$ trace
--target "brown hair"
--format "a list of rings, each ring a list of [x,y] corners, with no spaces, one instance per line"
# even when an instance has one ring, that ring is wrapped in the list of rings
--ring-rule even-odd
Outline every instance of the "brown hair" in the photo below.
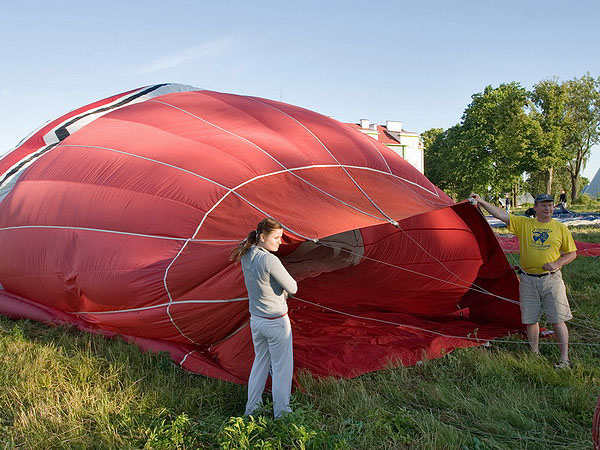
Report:
[[[249,250],[251,246],[257,244],[261,233],[267,234],[284,227],[278,221],[272,218],[264,218],[257,226],[256,230],[252,230],[245,239],[243,239],[231,253],[230,256],[230,260],[237,262],[239,262],[243,255]]]

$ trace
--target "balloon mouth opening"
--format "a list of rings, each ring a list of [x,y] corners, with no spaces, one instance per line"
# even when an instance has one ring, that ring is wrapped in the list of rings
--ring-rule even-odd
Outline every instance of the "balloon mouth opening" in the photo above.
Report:
[[[299,282],[306,279],[317,277],[322,274],[335,272],[350,267],[358,265],[364,256],[364,243],[360,230],[356,229],[340,233],[320,239],[318,243],[310,241],[305,241],[299,244],[290,252],[289,246],[283,244],[281,250],[288,254],[280,258],[295,280]]]
[[[411,316],[435,322],[462,320],[506,321],[513,322],[512,306],[496,299],[496,295],[486,295],[486,288],[510,295],[510,273],[500,274],[497,278],[486,275],[492,264],[496,267],[502,263],[498,258],[487,262],[488,242],[479,243],[475,234],[468,226],[449,226],[441,220],[436,221],[438,211],[402,221],[400,229],[386,223],[347,231],[320,239],[318,243],[307,241],[297,244],[282,245],[279,256],[290,273],[298,282],[299,288],[296,298],[352,314],[384,314]],[[298,304],[291,301],[291,308]]]
[[[349,312],[373,312],[416,315],[434,319],[451,315],[468,315],[468,311],[460,306],[461,300],[469,288],[470,282],[447,284],[436,276],[447,278],[448,273],[440,274],[440,262],[424,251],[412,237],[389,224],[382,224],[348,231],[320,239],[318,243],[307,241],[297,244],[294,249],[282,248],[280,258],[290,273],[299,283],[298,298]],[[450,269],[456,271],[458,277],[473,281],[476,277],[478,264],[460,264]]]

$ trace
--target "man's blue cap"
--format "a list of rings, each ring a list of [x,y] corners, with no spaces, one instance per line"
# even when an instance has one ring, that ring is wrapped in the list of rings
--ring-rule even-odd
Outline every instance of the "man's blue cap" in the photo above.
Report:
[[[537,203],[549,201],[554,201],[553,197],[549,194],[543,193],[545,194],[540,194],[535,197],[535,203]]]

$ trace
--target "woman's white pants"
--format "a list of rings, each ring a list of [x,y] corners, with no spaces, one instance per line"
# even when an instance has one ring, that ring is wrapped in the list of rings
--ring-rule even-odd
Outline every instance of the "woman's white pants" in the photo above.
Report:
[[[272,367],[272,392],[275,418],[279,418],[292,410],[289,405],[293,372],[293,351],[291,325],[288,315],[274,319],[267,319],[252,315],[250,321],[255,357],[248,382],[248,398],[245,415],[251,415],[262,403],[262,396],[269,373]]]

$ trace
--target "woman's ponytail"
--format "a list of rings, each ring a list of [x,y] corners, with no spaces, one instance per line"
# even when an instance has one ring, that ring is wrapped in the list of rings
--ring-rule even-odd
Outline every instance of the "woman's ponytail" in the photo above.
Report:
[[[239,262],[244,254],[249,250],[251,246],[257,244],[258,239],[257,230],[252,230],[245,239],[243,239],[231,253],[230,258],[231,261]]]
[[[230,257],[231,261],[239,262],[244,254],[249,250],[252,245],[258,244],[258,240],[261,233],[270,233],[275,230],[283,228],[279,222],[271,218],[266,218],[258,224],[257,229],[251,231],[246,238],[239,243],[235,249],[231,252]]]

